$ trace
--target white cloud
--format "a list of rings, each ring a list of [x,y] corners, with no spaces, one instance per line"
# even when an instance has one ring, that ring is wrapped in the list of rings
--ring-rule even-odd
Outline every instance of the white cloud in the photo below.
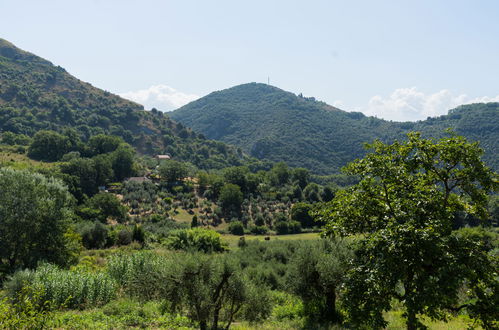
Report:
[[[446,89],[440,91],[432,94],[428,94],[418,91],[416,87],[404,88],[396,89],[389,97],[384,97],[377,95],[371,98],[367,106],[359,109],[367,115],[374,116],[388,120],[401,121],[408,121],[423,120],[427,118],[446,114],[451,109],[463,104],[477,103],[482,102],[499,102],[499,95],[494,97],[487,97],[471,98],[464,94],[457,95]]]
[[[146,89],[121,93],[118,94],[122,97],[128,99],[143,105],[147,109],[155,108],[162,111],[171,111],[199,98],[199,96],[194,94],[187,94],[166,85],[154,85]]]

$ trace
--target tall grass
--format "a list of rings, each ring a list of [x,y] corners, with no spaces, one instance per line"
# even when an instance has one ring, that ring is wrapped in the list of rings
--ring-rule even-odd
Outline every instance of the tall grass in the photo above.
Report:
[[[138,252],[140,253],[117,255],[110,258],[107,268],[108,273],[124,290],[127,295],[143,300],[162,299],[164,296],[164,290],[171,284],[172,276],[176,271],[178,264],[175,262],[173,257],[164,256],[149,252]]]
[[[116,282],[107,274],[102,272],[92,273],[80,271],[76,271],[62,270],[52,265],[46,264],[39,267],[34,271],[26,270],[21,272],[15,273],[5,285],[7,293],[12,297],[15,297],[23,287],[28,286],[42,290],[43,294],[41,298],[45,301],[50,301],[54,307],[79,308],[91,307],[106,304],[116,296],[117,288]]]

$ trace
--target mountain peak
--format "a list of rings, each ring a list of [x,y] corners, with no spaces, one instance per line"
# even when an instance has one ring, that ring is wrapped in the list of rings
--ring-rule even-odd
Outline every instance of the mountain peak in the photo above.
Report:
[[[397,139],[404,139],[407,132],[414,130],[421,131],[428,136],[441,137],[447,127],[453,127],[457,132],[475,140],[481,140],[488,150],[486,160],[494,167],[498,163],[491,158],[498,146],[493,142],[497,137],[497,104],[470,106],[453,114],[415,123],[405,123],[393,122],[366,116],[359,112],[347,112],[331,106],[312,97],[303,97],[266,84],[258,83],[247,83],[212,93],[169,113],[172,118],[202,133],[208,138],[217,140],[238,146],[254,157],[285,162],[292,166],[310,168],[314,173],[325,174],[335,173],[348,162],[365,154],[363,144],[378,139],[388,142]]]

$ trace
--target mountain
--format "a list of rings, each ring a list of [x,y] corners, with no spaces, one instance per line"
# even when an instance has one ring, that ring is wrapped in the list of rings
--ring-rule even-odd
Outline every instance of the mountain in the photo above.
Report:
[[[346,112],[311,98],[303,97],[266,84],[250,83],[211,93],[170,113],[170,117],[202,133],[208,138],[218,140],[238,146],[254,157],[276,161],[284,161],[292,166],[308,168],[319,174],[335,173],[348,162],[365,154],[363,143],[378,139],[387,142],[403,138],[408,131],[415,130],[420,131],[426,136],[441,137],[446,128],[453,128],[456,132],[480,143],[487,152],[485,158],[489,165],[497,169],[499,165],[497,157],[499,150],[499,103],[466,105],[450,111],[448,115],[417,122],[393,122],[366,116],[358,112]]]
[[[189,161],[202,168],[221,168],[231,165],[239,165],[243,156],[237,149],[217,141],[210,141],[181,124],[174,121],[157,111],[144,111],[142,106],[106,91],[97,88],[72,76],[63,69],[42,58],[18,48],[6,40],[0,39],[0,133],[8,131],[31,136],[39,130],[53,130],[63,133],[74,130],[85,141],[92,136],[103,133],[120,136],[142,153],[150,155],[168,153],[180,160]]]

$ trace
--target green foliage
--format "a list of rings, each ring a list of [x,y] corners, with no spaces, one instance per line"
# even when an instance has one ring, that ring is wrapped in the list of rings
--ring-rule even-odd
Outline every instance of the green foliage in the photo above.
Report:
[[[88,147],[90,155],[93,156],[101,154],[109,153],[115,151],[120,145],[124,143],[123,139],[117,136],[111,136],[103,134],[100,134],[93,136],[89,139],[88,143]]]
[[[7,132],[3,132],[0,137],[0,142],[3,144],[10,145],[14,146],[15,145],[29,146],[32,142],[32,139],[29,137],[23,134],[18,134],[8,131]]]
[[[220,234],[212,230],[196,227],[197,228],[175,230],[170,233],[167,244],[172,249],[190,251],[215,252],[224,252],[227,248],[227,244],[222,239]]]
[[[162,180],[166,182],[171,185],[173,185],[177,183],[188,175],[187,166],[183,163],[178,161],[172,160],[168,160],[162,162],[159,168],[159,172]]]
[[[241,205],[243,201],[243,195],[239,186],[234,184],[228,183],[223,186],[220,192],[219,196],[218,201],[222,208],[226,215],[233,213],[237,215],[241,212],[240,211]]]
[[[60,312],[54,315],[52,319],[47,324],[47,328],[68,329],[79,329],[83,330],[90,329],[99,330],[104,329],[108,330],[121,329],[142,328],[165,329],[193,329],[195,324],[185,316],[168,314],[163,311],[162,303],[157,301],[144,302],[127,299],[120,299],[112,301],[101,308],[81,311],[70,311]]]
[[[0,301],[0,328],[5,329],[41,329],[45,328],[50,319],[54,316],[50,309],[50,302],[43,300],[44,292],[41,288],[34,289],[28,286],[22,288],[17,294],[15,298],[15,302],[11,302],[7,297]]]
[[[408,134],[408,142],[387,145],[378,141],[368,147],[374,150],[364,158],[347,165],[346,172],[361,177],[360,182],[352,188],[338,193],[331,203],[326,204],[319,214],[327,222],[326,234],[355,235],[362,234],[356,254],[355,265],[347,280],[344,305],[348,312],[350,320],[356,324],[363,323],[373,327],[382,327],[386,325],[381,312],[389,310],[392,298],[398,299],[404,304],[408,328],[422,327],[417,315],[428,315],[436,320],[445,318],[444,311],[465,309],[481,321],[486,328],[492,326],[495,313],[489,308],[497,301],[498,285],[492,260],[477,242],[462,235],[456,236],[452,231],[455,211],[464,211],[479,218],[486,219],[487,191],[497,188],[497,175],[487,168],[480,159],[482,152],[476,143],[468,143],[464,138],[454,135],[435,141],[421,138],[418,133]],[[460,304],[458,293],[463,286],[467,285],[469,303]]]
[[[274,303],[274,307],[272,311],[272,318],[273,318],[279,321],[296,319],[303,317],[306,315],[303,303],[299,298],[288,293],[278,291],[274,291],[272,297]]]
[[[134,156],[135,152],[132,147],[126,144],[121,144],[116,150],[111,153],[112,163],[112,168],[114,172],[115,179],[118,181],[122,181],[122,180],[135,174],[134,163]]]
[[[163,299],[169,286],[178,284],[171,281],[172,274],[177,270],[177,266],[169,258],[148,252],[140,252],[129,255],[125,254],[114,256],[108,261],[107,271],[110,276],[118,282],[128,296],[138,298],[141,300]]]
[[[29,147],[28,154],[31,158],[39,160],[50,161],[58,161],[65,154],[70,150],[71,146],[69,139],[67,137],[57,133],[53,131],[42,130],[37,132],[33,137],[33,141]]]
[[[34,158],[53,161],[58,160],[68,151],[78,149],[82,155],[87,156],[114,151],[118,141],[116,136],[131,144],[141,153],[153,155],[168,153],[178,160],[190,162],[203,169],[221,168],[240,165],[248,158],[232,147],[216,141],[210,141],[171,119],[159,111],[144,111],[142,106],[97,88],[70,75],[62,68],[34,55],[21,50],[1,38],[0,45],[2,52],[0,59],[0,131],[33,137],[38,131],[49,130],[57,132],[45,136],[43,143],[36,143],[30,150]],[[120,168],[118,160],[114,169],[118,177],[123,178],[132,175],[126,174],[126,166]],[[121,150],[117,156],[127,159]],[[87,142],[89,147],[82,147]],[[93,136],[97,137],[89,141]]]
[[[337,239],[335,240],[324,239],[316,242],[310,242],[301,246],[294,255],[290,263],[290,269],[288,275],[288,280],[293,292],[298,296],[302,298],[306,315],[316,321],[329,321],[336,322],[340,321],[340,312],[337,306],[337,297],[340,287],[344,282],[345,277],[350,269],[350,264],[353,258],[353,249],[346,241]]]
[[[75,271],[62,270],[52,265],[45,264],[32,271],[26,270],[19,273],[15,273],[5,285],[10,297],[16,298],[23,291],[25,287],[32,288],[37,292],[41,292],[40,297],[41,301],[50,301],[53,308],[86,308],[105,304],[115,297],[117,288],[116,284],[107,274],[98,272],[94,273]]]
[[[169,311],[175,312],[187,309],[189,317],[198,322],[200,329],[204,330],[208,328],[217,329],[220,322],[226,322],[225,328],[229,327],[235,316],[249,299],[250,294],[255,291],[248,290],[249,283],[245,281],[238,269],[237,264],[229,258],[221,256],[208,256],[200,254],[193,254],[182,257],[178,262],[181,266],[173,280],[178,285],[172,285],[166,297],[169,302],[167,306]]]
[[[229,232],[234,235],[238,235],[240,236],[244,235],[244,227],[241,221],[234,221],[229,224]]]
[[[481,141],[487,152],[485,158],[488,164],[497,170],[499,166],[499,161],[496,155],[499,154],[499,120],[498,111],[499,103],[465,105],[449,111],[448,115],[417,122],[398,123],[371,117],[367,117],[362,114],[343,111],[311,98],[301,97],[266,84],[250,83],[215,92],[188,104],[170,114],[172,118],[181,122],[208,137],[238,146],[251,155],[260,159],[267,159],[277,162],[283,161],[292,167],[304,167],[317,174],[328,174],[337,173],[341,167],[353,160],[364,156],[363,143],[377,138],[383,141],[392,141],[403,138],[406,132],[415,130],[422,131],[425,136],[440,137],[444,135],[444,130],[450,127],[471,140]]]
[[[274,240],[268,241],[246,240],[246,244],[240,249],[233,252],[235,256],[244,270],[249,280],[259,286],[267,287],[273,290],[282,290],[287,289],[286,278],[289,264],[297,250],[301,246],[302,242],[296,241],[286,241]]]
[[[275,225],[275,229],[277,234],[281,235],[290,234],[297,234],[301,232],[302,228],[300,222],[296,221],[278,221]]]
[[[260,226],[256,225],[251,227],[250,230],[251,233],[257,235],[263,235],[267,234],[269,230],[268,228],[264,226]]]
[[[145,233],[142,226],[136,225],[134,225],[134,228],[132,234],[132,240],[139,243],[143,245],[145,242]]]
[[[91,198],[85,203],[85,207],[93,209],[97,211],[98,218],[93,220],[98,220],[104,223],[110,218],[119,222],[124,222],[127,218],[127,211],[126,207],[122,205],[119,199],[114,194],[101,192],[95,195]]]
[[[297,221],[304,227],[306,228],[311,227],[314,225],[314,220],[310,213],[312,210],[312,205],[305,203],[301,202],[293,205],[290,212],[290,216],[292,220]]]
[[[28,267],[35,267],[37,263],[43,260],[63,265],[72,260],[70,245],[72,244],[71,237],[64,234],[68,231],[69,220],[72,216],[71,205],[71,198],[65,186],[58,180],[25,171],[18,171],[0,167],[0,268],[9,272]]]
[[[95,222],[87,222],[79,224],[77,231],[81,235],[82,241],[83,246],[88,249],[99,249],[105,247],[108,240],[108,228],[99,221]]]

